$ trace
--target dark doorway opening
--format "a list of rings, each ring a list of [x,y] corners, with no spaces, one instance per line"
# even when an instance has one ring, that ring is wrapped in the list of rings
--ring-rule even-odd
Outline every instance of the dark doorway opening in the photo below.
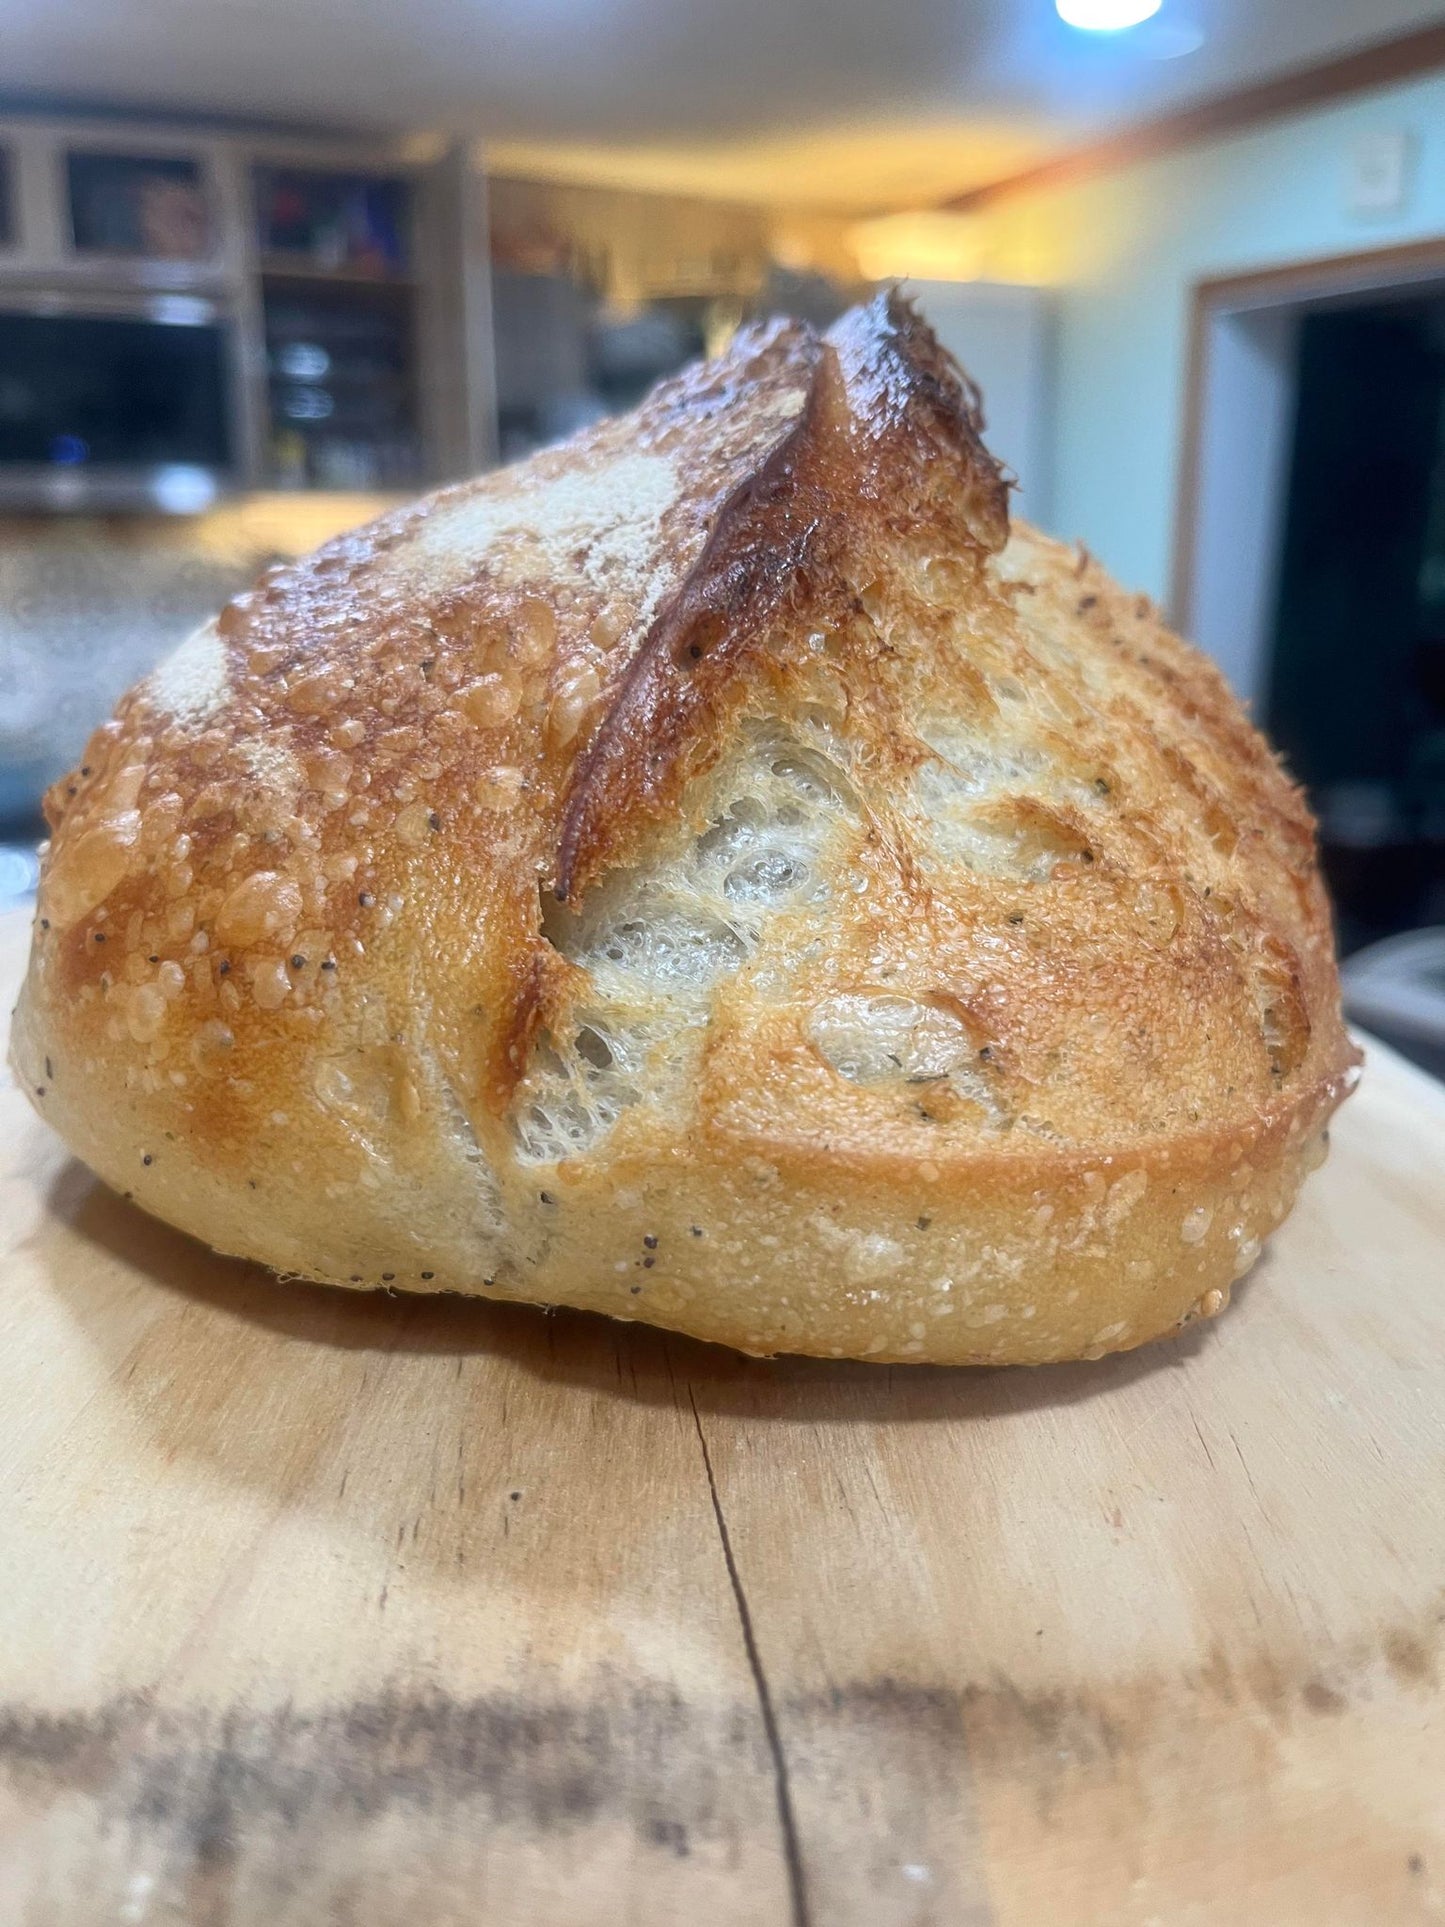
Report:
[[[1320,816],[1323,861],[1337,909],[1341,949],[1348,952],[1394,933],[1445,920],[1445,295],[1423,295],[1307,312],[1299,327],[1296,403],[1267,701],[1266,724]]]

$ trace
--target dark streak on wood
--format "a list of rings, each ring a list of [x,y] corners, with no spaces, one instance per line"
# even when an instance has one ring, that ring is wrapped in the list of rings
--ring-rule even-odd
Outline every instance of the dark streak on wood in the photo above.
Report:
[[[764,1775],[791,1832],[792,1921],[809,1920],[798,1792],[830,1812],[894,1761],[907,1761],[905,1810],[935,1805],[979,1768],[1023,1776],[1050,1807],[1070,1778],[1115,1774],[1155,1727],[1179,1721],[1181,1686],[1160,1681],[1101,1701],[1065,1692],[1027,1695],[1003,1680],[960,1688],[880,1678],[775,1699],[764,1670],[720,1501],[715,1516],[753,1673],[753,1698],[715,1703],[597,1675],[590,1692],[572,1698],[544,1686],[459,1700],[434,1691],[386,1691],[371,1699],[314,1709],[166,1709],[143,1694],[121,1696],[86,1714],[0,1706],[0,1776],[34,1805],[78,1799],[91,1805],[97,1829],[131,1835],[137,1859],[186,1880],[190,1872],[246,1862],[235,1878],[258,1879],[292,1857],[328,1864],[346,1839],[384,1814],[400,1810],[452,1831],[459,1821],[485,1854],[488,1829],[515,1828],[535,1835],[625,1823],[646,1846],[675,1855],[726,1842],[735,1832],[739,1803],[760,1795]],[[1243,1683],[1287,1725],[1293,1708],[1307,1717],[1337,1717],[1351,1701],[1348,1672],[1292,1686],[1243,1667],[1193,1688],[1208,1699],[1231,1701]],[[1389,1637],[1399,1687],[1427,1694],[1434,1660],[1425,1639],[1402,1629]],[[846,1788],[835,1777],[840,1758],[857,1762]],[[798,1735],[799,1753],[783,1757],[782,1730]],[[1378,1661],[1361,1653],[1361,1678]]]
[[[1070,1783],[1115,1777],[1149,1737],[1181,1719],[1180,1692],[1229,1702],[1244,1684],[1280,1718],[1338,1719],[1350,1703],[1352,1669],[1297,1686],[1248,1666],[1190,1688],[1158,1679],[1104,1700],[1067,1692],[1026,1695],[1002,1680],[960,1688],[879,1678],[775,1699],[759,1663],[749,1698],[713,1702],[597,1674],[586,1693],[560,1696],[545,1684],[468,1699],[399,1688],[362,1701],[313,1709],[167,1709],[136,1693],[82,1715],[0,1706],[0,1773],[29,1805],[83,1811],[95,1835],[124,1842],[115,1864],[150,1867],[181,1895],[192,1927],[216,1927],[240,1919],[301,1920],[274,1900],[286,1889],[337,1896],[365,1829],[391,1813],[403,1816],[420,1853],[459,1852],[473,1872],[498,1850],[498,1832],[533,1838],[627,1830],[646,1852],[726,1863],[749,1816],[778,1794],[779,1731],[794,1737],[786,1770],[797,1849],[822,1858],[810,1883],[819,1918],[882,1919],[868,1885],[872,1835],[859,1835],[855,1860],[846,1817],[857,1801],[890,1829],[890,1865],[928,1850],[910,1838],[913,1822],[967,1800],[967,1781],[978,1770],[1031,1786],[1042,1814],[1055,1816]],[[1429,1640],[1403,1629],[1391,1636],[1400,1687],[1428,1693]],[[920,1920],[988,1921],[987,1902],[960,1890]],[[91,1889],[89,1919],[110,1918],[125,1894]],[[373,1893],[365,1920],[388,1918],[386,1893]],[[858,1904],[839,1911],[838,1896],[852,1892]],[[735,1598],[740,1616],[748,1609],[739,1578]],[[1359,1655],[1362,1680],[1378,1659]],[[760,1898],[759,1921],[779,1918]]]
[[[624,1821],[643,1844],[676,1858],[726,1839],[736,1824],[736,1789],[768,1774],[767,1747],[756,1720],[729,1706],[708,1712],[665,1690],[644,1691],[602,1681],[596,1698],[575,1701],[508,1692],[469,1700],[399,1693],[320,1710],[159,1711],[143,1694],[122,1696],[88,1716],[0,1707],[0,1772],[32,1801],[85,1798],[95,1805],[97,1831],[129,1833],[132,1863],[162,1866],[179,1884],[207,1875],[262,1886],[282,1868],[322,1871],[337,1861],[339,1844],[391,1811],[446,1830],[455,1814],[468,1816],[454,1837],[473,1839],[479,1861],[487,1855],[489,1831],[506,1827],[539,1837]],[[187,1919],[228,1921],[243,1914],[235,1892],[213,1894],[206,1910],[192,1902]]]

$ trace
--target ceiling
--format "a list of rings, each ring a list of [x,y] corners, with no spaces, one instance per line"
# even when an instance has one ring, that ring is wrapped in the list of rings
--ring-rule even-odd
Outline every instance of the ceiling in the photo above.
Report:
[[[864,209],[926,202],[978,187],[1079,141],[1445,18],[1441,0],[1165,0],[1156,20],[1122,35],[1081,35],[1058,22],[1050,0],[406,0],[9,0],[0,0],[0,82],[8,94],[401,130],[440,130],[482,138],[500,166],[744,198]]]

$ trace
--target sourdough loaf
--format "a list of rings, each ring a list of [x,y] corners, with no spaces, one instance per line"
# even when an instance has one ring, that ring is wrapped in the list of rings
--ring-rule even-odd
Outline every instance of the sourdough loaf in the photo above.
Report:
[[[127,697],[46,803],[53,828],[13,1056],[38,1109],[113,1187],[220,1250],[332,1285],[478,1293],[639,1317],[742,1348],[909,1361],[1046,1361],[1130,1347],[1218,1309],[1290,1206],[1353,1072],[1308,810],[1213,668],[1088,558],[1009,521],[1006,480],[982,443],[978,398],[909,308],[885,295],[824,335],[785,322],[745,330],[724,357],[663,384],[640,409],[516,467],[444,491],[265,576]]]

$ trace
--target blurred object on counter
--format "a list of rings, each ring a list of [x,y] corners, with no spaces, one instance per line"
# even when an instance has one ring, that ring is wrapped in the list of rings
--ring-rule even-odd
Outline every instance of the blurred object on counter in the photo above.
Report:
[[[855,297],[850,285],[846,286],[811,268],[795,268],[775,260],[769,263],[768,274],[758,301],[759,312],[763,314],[786,314],[805,322],[822,332],[844,313]]]
[[[25,905],[34,894],[39,881],[39,861],[36,849],[31,845],[0,843],[0,913]]]
[[[606,302],[593,311],[588,332],[587,363],[592,387],[608,412],[620,412],[636,405],[656,382],[705,353],[704,314],[695,303],[656,301],[647,306],[630,307]]]
[[[1357,953],[1343,965],[1341,974],[1346,1015],[1394,1046],[1435,1075],[1445,1080],[1445,926],[1403,932]]]

